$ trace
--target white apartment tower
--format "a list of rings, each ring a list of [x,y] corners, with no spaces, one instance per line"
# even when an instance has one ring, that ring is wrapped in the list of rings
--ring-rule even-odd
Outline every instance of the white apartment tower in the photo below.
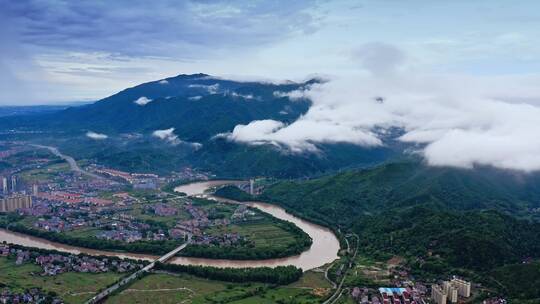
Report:
[[[457,303],[458,299],[458,290],[456,286],[452,283],[448,281],[444,281],[443,284],[443,289],[447,296],[447,300],[451,303]]]
[[[17,191],[17,177],[14,175],[12,175],[11,178],[11,192],[14,193]]]
[[[3,194],[8,194],[8,179],[6,177],[2,177],[2,184]]]
[[[470,297],[471,293],[471,283],[455,277],[451,280],[452,285],[456,288],[457,288],[458,294],[458,295],[466,298]]]
[[[32,194],[35,196],[37,196],[39,192],[39,188],[37,184],[33,184],[32,189]]]
[[[436,304],[446,304],[447,302],[447,295],[443,289],[438,285],[434,284],[433,286],[432,284],[432,290],[431,297]]]

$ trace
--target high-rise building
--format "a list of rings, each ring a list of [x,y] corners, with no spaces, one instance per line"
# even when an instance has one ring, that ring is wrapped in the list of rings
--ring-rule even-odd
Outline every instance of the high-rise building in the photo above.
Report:
[[[252,179],[250,179],[250,183],[249,194],[253,195],[254,193],[254,180]]]
[[[39,192],[39,188],[37,184],[33,184],[32,189],[32,194],[35,196],[37,196]]]
[[[431,296],[433,300],[436,304],[446,304],[447,302],[447,295],[443,289],[438,285],[434,284],[433,286],[432,284],[432,292]]]
[[[451,282],[447,281],[444,281],[443,284],[443,289],[444,291],[447,295],[447,300],[451,303],[457,303],[458,299],[458,290],[456,286]]]
[[[31,208],[33,203],[32,201],[32,197],[30,196],[24,195],[20,195],[18,196],[14,196],[2,199],[0,199],[0,212],[10,212],[15,211],[19,209],[26,208]]]
[[[458,278],[454,277],[451,281],[452,284],[456,289],[457,287],[458,295],[466,298],[470,297],[471,293],[471,282],[468,282]]]
[[[14,193],[17,191],[17,177],[14,175],[12,175],[11,178],[11,192]]]
[[[2,177],[2,184],[3,194],[8,194],[8,179],[6,177]]]

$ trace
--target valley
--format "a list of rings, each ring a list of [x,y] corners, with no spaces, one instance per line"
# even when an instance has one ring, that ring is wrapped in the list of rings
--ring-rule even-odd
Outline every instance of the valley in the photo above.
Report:
[[[472,287],[472,294],[459,294],[464,303],[495,303],[505,297],[516,303],[539,298],[528,284],[516,288],[511,279],[517,271],[536,283],[539,246],[540,177],[537,173],[523,174],[478,165],[474,170],[428,166],[416,155],[402,153],[411,146],[395,140],[404,130],[394,129],[385,132],[386,146],[368,148],[342,143],[317,143],[317,153],[298,153],[278,144],[245,144],[232,139],[236,126],[255,120],[274,120],[287,124],[306,114],[311,102],[306,99],[292,99],[286,94],[303,90],[322,81],[315,79],[302,83],[275,84],[230,81],[199,74],[167,78],[167,84],[151,82],[130,88],[92,104],[23,116],[12,115],[0,121],[0,128],[10,129],[0,134],[0,166],[4,208],[0,215],[0,240],[28,251],[54,250],[64,254],[118,258],[131,263],[147,264],[176,249],[182,249],[165,262],[119,275],[105,271],[114,282],[68,295],[38,280],[31,281],[39,298],[52,291],[66,303],[82,303],[101,293],[107,303],[146,302],[154,298],[161,303],[377,303],[392,298],[392,303],[431,303],[439,286],[453,286],[463,279]],[[13,279],[8,287],[14,299],[26,291],[25,285]],[[13,260],[7,263],[10,272],[18,270]],[[126,113],[127,120],[113,121],[120,113]],[[64,281],[67,289],[79,290]],[[23,266],[34,261],[23,258]],[[145,96],[145,103],[135,102]],[[224,119],[218,112],[228,113]]]
[[[511,1],[279,0],[179,0],[136,1],[0,0],[0,304],[540,304],[540,46],[540,1],[522,0]]]

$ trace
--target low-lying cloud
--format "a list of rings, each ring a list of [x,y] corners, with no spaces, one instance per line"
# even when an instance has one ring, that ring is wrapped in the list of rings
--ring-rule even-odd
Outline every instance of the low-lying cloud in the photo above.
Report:
[[[383,133],[391,128],[399,128],[404,131],[398,140],[413,144],[430,165],[470,168],[479,165],[488,165],[500,168],[528,171],[540,170],[540,88],[534,84],[540,82],[540,77],[534,76],[483,77],[404,74],[392,66],[382,65],[383,74],[388,76],[362,74],[362,76],[335,79],[326,83],[314,85],[304,91],[294,93],[296,98],[309,98],[313,104],[306,114],[288,125],[278,121],[268,120],[253,121],[246,125],[237,125],[230,134],[225,135],[229,140],[251,144],[273,144],[294,152],[317,151],[317,144],[328,143],[349,143],[368,148],[386,145]],[[401,63],[401,57],[389,50],[396,64]],[[378,64],[370,63],[369,69],[377,69]]]
[[[218,93],[220,88],[219,83],[216,83],[212,85],[195,84],[191,84],[187,87],[192,88],[200,88],[205,90],[210,94],[214,94]]]
[[[170,141],[168,142],[174,143],[178,141],[178,136],[175,134],[174,133],[175,128],[168,128],[170,129],[159,130],[155,130],[152,134],[153,136],[163,140]]]
[[[142,106],[144,106],[149,103],[152,102],[152,99],[150,99],[144,96],[143,96],[139,98],[134,101],[135,104]]]
[[[90,131],[89,130],[86,134],[87,137],[96,140],[103,140],[108,138],[109,137],[105,134],[98,133]]]
[[[189,142],[183,141],[180,139],[178,137],[174,132],[176,128],[168,128],[170,129],[156,130],[151,135],[155,137],[165,141],[173,145],[175,145],[184,144],[189,146],[196,150],[200,149],[202,146],[202,144],[194,142]]]

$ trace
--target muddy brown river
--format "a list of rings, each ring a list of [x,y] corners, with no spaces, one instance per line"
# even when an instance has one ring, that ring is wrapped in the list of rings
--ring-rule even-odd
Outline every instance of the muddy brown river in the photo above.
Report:
[[[330,229],[321,226],[299,218],[287,212],[279,206],[261,202],[248,202],[242,203],[258,209],[280,219],[291,222],[307,233],[313,239],[313,244],[309,249],[298,255],[285,258],[261,260],[229,260],[185,257],[174,257],[169,263],[191,265],[200,265],[220,267],[257,267],[266,266],[270,267],[292,265],[307,270],[321,266],[335,260],[340,247],[338,239]],[[141,254],[94,250],[86,248],[66,245],[18,233],[0,229],[0,242],[5,241],[9,243],[45,249],[50,249],[77,254],[82,253],[93,255],[115,256],[125,258],[155,260],[159,256]],[[197,182],[179,186],[175,188],[175,192],[183,192],[191,196],[201,195],[205,197],[230,203],[240,203],[233,201],[214,197],[204,194],[206,190],[219,185],[229,184],[235,182],[218,180],[214,181]]]

